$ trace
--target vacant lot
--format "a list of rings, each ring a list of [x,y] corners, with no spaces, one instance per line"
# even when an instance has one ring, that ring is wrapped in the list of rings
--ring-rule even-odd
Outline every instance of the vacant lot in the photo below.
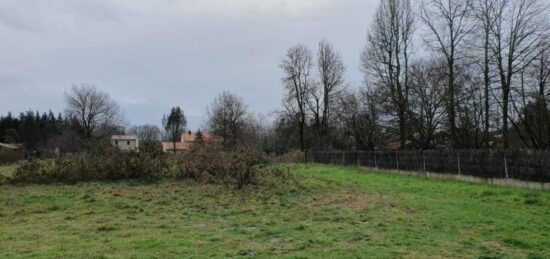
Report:
[[[521,257],[550,258],[550,192],[544,192],[365,172],[350,168],[315,166],[287,165],[297,181],[285,182],[266,177],[261,187],[250,187],[238,191],[230,187],[215,185],[201,185],[191,182],[174,182],[148,183],[136,182],[84,183],[76,185],[0,185],[0,257],[152,257],[262,256],[349,257]]]

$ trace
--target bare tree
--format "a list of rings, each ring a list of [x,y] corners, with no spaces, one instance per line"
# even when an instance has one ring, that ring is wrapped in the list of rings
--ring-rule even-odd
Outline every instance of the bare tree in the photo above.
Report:
[[[411,102],[412,124],[418,136],[418,139],[421,149],[428,149],[433,148],[433,142],[435,133],[442,125],[445,118],[444,105],[445,85],[446,81],[445,64],[436,60],[421,60],[414,63],[411,67]]]
[[[334,49],[331,44],[324,40],[319,43],[318,58],[318,65],[319,81],[322,88],[322,114],[320,122],[321,128],[321,137],[323,142],[325,142],[329,132],[329,128],[332,116],[334,106],[343,90],[345,68],[341,56]],[[328,143],[322,143],[323,146]]]
[[[243,137],[247,120],[247,115],[246,106],[240,97],[230,93],[231,92],[224,91],[216,97],[208,109],[208,115],[207,124],[209,131],[222,137],[226,148],[235,147]]]
[[[84,140],[89,141],[106,137],[115,131],[120,126],[121,120],[121,111],[118,104],[106,93],[101,91],[93,85],[84,83],[79,85],[73,85],[70,91],[65,93],[65,97],[67,104],[66,113],[68,118],[75,121],[80,135]]]
[[[519,73],[520,82],[519,87],[513,89],[510,98],[513,109],[517,117],[518,122],[511,121],[512,124],[520,138],[527,147],[532,148],[541,149],[550,148],[550,110],[548,106],[548,100],[550,96],[548,92],[548,85],[550,81],[550,56],[547,43],[543,45],[543,51],[535,53],[537,56],[530,66],[527,67]]]
[[[351,141],[353,141],[353,147],[360,150],[374,150],[376,146],[381,140],[381,128],[378,119],[380,110],[379,107],[380,106],[374,91],[367,90],[360,92],[347,91],[343,93],[343,97],[340,99],[341,103],[342,111],[339,117],[343,125],[344,134],[351,137]]]
[[[325,138],[324,131],[323,116],[324,112],[323,108],[324,104],[324,91],[322,85],[318,82],[311,82],[311,85],[309,87],[308,96],[306,100],[309,110],[312,116],[310,126],[314,132],[315,144],[315,148],[322,149],[324,145],[324,136]]]
[[[456,90],[456,114],[457,118],[456,123],[456,143],[459,148],[480,148],[483,141],[482,135],[483,131],[483,79],[477,71],[477,67],[473,65],[462,65],[457,68],[456,84],[461,86]]]
[[[182,132],[184,133],[187,122],[185,115],[183,111],[180,107],[172,107],[170,114],[163,116],[162,123],[166,132],[168,138],[173,144],[173,149],[174,155],[177,151],[176,147],[176,143],[180,141]]]
[[[420,7],[420,18],[427,28],[429,32],[424,38],[425,43],[444,57],[447,63],[448,83],[446,98],[447,102],[447,110],[448,126],[450,131],[452,146],[456,147],[457,138],[456,137],[456,86],[456,70],[462,57],[461,52],[462,44],[467,36],[471,33],[475,26],[469,18],[471,14],[471,6],[472,0],[423,0]]]
[[[141,143],[155,143],[161,140],[161,131],[158,127],[154,125],[147,124],[145,125],[135,126],[129,129],[129,133],[137,135]]]
[[[289,105],[287,107],[292,109],[297,115],[297,121],[299,126],[300,144],[301,151],[305,151],[305,130],[306,124],[308,99],[312,82],[311,81],[310,75],[312,64],[312,54],[304,45],[298,45],[296,47],[290,48],[282,62],[281,67],[284,73],[283,81],[285,88],[287,91],[286,100]]]
[[[492,29],[496,20],[495,11],[497,0],[476,0],[472,3],[473,5],[474,15],[477,20],[478,30],[477,34],[480,35],[481,42],[480,46],[483,52],[482,58],[477,58],[477,60],[481,60],[481,65],[483,76],[483,101],[484,105],[483,114],[483,141],[485,146],[489,145],[490,135],[490,121],[491,109],[490,92],[492,75],[491,74],[491,63],[493,60],[494,55],[490,47]],[[479,40],[475,41],[479,43]]]
[[[409,106],[409,59],[411,54],[413,31],[414,33],[414,18],[410,0],[382,0],[378,8],[372,25],[367,36],[367,44],[361,55],[361,68],[365,75],[366,81],[370,80],[379,86],[384,87],[389,89],[390,99],[398,118],[400,147],[404,148],[408,133],[407,126],[407,121]]]
[[[495,15],[496,19],[492,29],[492,35],[491,48],[495,56],[495,60],[500,81],[500,88],[502,97],[500,101],[503,119],[503,144],[504,148],[509,148],[509,122],[511,119],[509,115],[510,95],[514,85],[515,75],[521,72],[538,56],[535,52],[541,51],[543,42],[541,39],[547,31],[548,28],[544,21],[545,15],[545,11],[549,9],[538,0],[498,0],[495,9]]]

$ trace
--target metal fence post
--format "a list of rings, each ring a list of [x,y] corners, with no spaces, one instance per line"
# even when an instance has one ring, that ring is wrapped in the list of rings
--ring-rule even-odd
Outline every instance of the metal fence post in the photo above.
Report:
[[[426,172],[426,168],[425,155],[424,150],[422,151],[423,163],[423,172]]]

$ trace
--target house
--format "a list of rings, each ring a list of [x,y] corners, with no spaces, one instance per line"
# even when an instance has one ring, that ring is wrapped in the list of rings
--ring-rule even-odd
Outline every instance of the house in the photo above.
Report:
[[[216,145],[224,142],[222,138],[213,134],[207,133],[194,133],[190,131],[181,133],[181,137],[179,142],[176,142],[176,153],[188,150],[193,146],[200,142],[205,144]],[[162,144],[162,148],[164,152],[174,152],[174,143],[170,141],[166,141],[161,143]]]
[[[137,150],[139,147],[139,140],[137,135],[113,135],[111,138],[111,145],[118,148],[123,151]]]

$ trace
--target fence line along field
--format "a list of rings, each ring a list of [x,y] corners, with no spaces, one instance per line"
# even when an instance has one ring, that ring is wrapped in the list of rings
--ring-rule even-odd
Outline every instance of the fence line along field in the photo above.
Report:
[[[486,150],[406,150],[404,151],[317,151],[307,152],[306,157],[307,162],[327,164],[349,165],[383,169],[433,173],[443,175],[468,176],[492,181],[501,179],[506,180],[512,185],[531,186],[538,188],[549,189],[548,182],[550,182],[550,152],[546,151],[524,150],[504,151]]]
[[[351,167],[320,166],[288,164],[271,166],[290,173],[286,180],[272,176],[261,178],[261,183],[238,190],[221,184],[201,184],[191,180],[147,182],[136,180],[79,183],[71,185],[4,184],[0,186],[0,257],[190,257],[278,256],[293,257],[354,257],[358,256],[381,257],[483,257],[487,258],[510,257],[550,258],[550,226],[547,221],[550,215],[550,192],[365,172]]]

